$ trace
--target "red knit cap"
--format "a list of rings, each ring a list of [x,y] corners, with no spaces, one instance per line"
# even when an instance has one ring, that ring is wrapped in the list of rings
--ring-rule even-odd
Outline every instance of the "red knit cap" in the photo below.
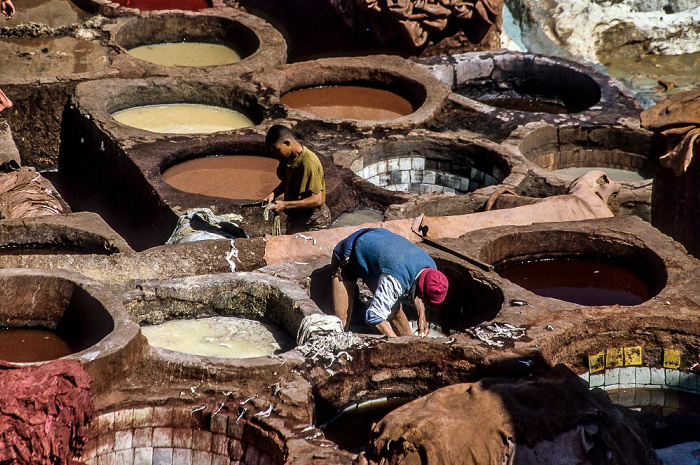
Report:
[[[420,274],[417,285],[420,296],[424,297],[430,304],[440,304],[445,299],[449,284],[445,275],[441,272],[432,268],[427,268]]]

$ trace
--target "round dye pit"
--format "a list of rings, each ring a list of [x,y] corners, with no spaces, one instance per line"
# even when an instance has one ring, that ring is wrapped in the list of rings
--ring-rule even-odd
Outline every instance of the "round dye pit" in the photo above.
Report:
[[[198,410],[191,405],[183,406],[136,406],[132,408],[105,412],[96,415],[86,434],[87,441],[80,459],[85,465],[112,464],[214,464],[233,463],[242,464],[283,463],[287,447],[275,434],[268,431],[258,422],[254,423],[245,418],[223,412],[213,413],[210,409]]]
[[[588,306],[619,305],[637,305],[649,299],[650,293],[646,283],[632,271],[623,267],[597,261],[574,259],[548,259],[544,260],[520,262],[497,267],[496,271],[503,277],[520,286],[540,296],[557,299]]]
[[[326,438],[334,442],[340,449],[357,454],[368,450],[372,427],[390,412],[411,401],[412,398],[385,398],[368,401],[358,404],[354,404],[346,408],[330,421],[320,427],[323,431]]]
[[[280,182],[276,172],[279,163],[276,159],[260,156],[236,155],[234,156],[218,156],[198,158],[186,161],[173,166],[164,171],[162,176],[165,182],[171,186],[182,191],[216,197],[231,199],[261,199],[268,195]]]
[[[292,108],[314,114],[323,118],[365,120],[387,120],[397,118],[411,114],[414,110],[413,105],[405,98],[390,91],[371,87],[350,85],[338,85],[300,89],[284,94],[281,98],[282,103]]]
[[[199,42],[181,42],[177,43],[165,43],[139,46],[128,50],[129,54],[138,59],[165,66],[191,66],[196,67],[225,65],[239,62],[241,59],[240,55],[232,48],[225,45]]]
[[[179,103],[181,104],[170,104],[152,105],[130,108],[113,113],[112,117],[120,123],[136,128],[158,133],[193,134],[218,132],[242,128],[254,125],[253,121],[246,115],[238,111],[226,108],[208,105]]]
[[[592,237],[585,232],[565,231],[533,231],[525,233],[504,235],[490,242],[481,249],[480,256],[482,260],[492,264],[501,276],[536,294],[582,305],[637,305],[655,296],[665,285],[667,278],[665,266],[662,259],[642,243],[632,244],[613,237]]]
[[[501,183],[511,171],[508,155],[499,152],[497,147],[474,142],[462,142],[453,140],[424,138],[419,141],[400,141],[381,144],[359,152],[348,164],[357,175],[382,188],[395,191],[407,191],[422,194],[433,191],[463,194],[484,187]]]
[[[612,180],[630,183],[651,182],[653,166],[652,160],[654,146],[653,135],[649,132],[620,127],[601,127],[573,126],[565,128],[558,128],[548,125],[539,125],[530,128],[526,126],[522,131],[523,135],[517,133],[513,135],[509,142],[516,144],[523,155],[538,166],[546,170],[574,178],[592,169],[604,170]]]
[[[516,111],[560,114],[582,112],[592,107],[600,101],[602,94],[600,85],[590,76],[594,71],[576,63],[560,59],[511,52],[504,54],[495,54],[490,57],[478,56],[463,61],[458,65],[463,80],[453,85],[453,91],[468,98],[499,108]]]
[[[119,300],[97,283],[75,273],[57,270],[5,269],[0,271],[0,298],[3,302],[0,312],[3,328],[0,332],[0,359],[26,363],[45,361],[65,357],[79,360],[93,380],[93,391],[98,393],[115,380],[115,376],[123,376],[124,366],[134,363],[141,355],[142,344],[138,327],[126,314]]]
[[[188,354],[219,358],[250,358],[267,356],[287,351],[295,347],[295,343],[283,329],[276,326],[242,318],[230,317],[212,317],[208,318],[185,320],[171,320],[158,325],[144,326],[140,329],[148,340],[150,345]]]
[[[225,66],[229,71],[234,69],[228,66],[243,61],[252,68],[259,68],[263,66],[274,66],[285,62],[286,46],[281,35],[262,19],[234,10],[225,9],[218,11],[193,15],[182,13],[155,14],[118,20],[112,35],[114,42],[127,51],[131,57],[168,67],[182,67]]]

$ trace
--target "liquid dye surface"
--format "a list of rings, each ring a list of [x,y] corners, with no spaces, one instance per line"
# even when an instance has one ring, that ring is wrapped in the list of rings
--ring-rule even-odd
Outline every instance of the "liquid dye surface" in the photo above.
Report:
[[[208,318],[185,320],[172,320],[158,325],[144,326],[140,328],[150,345],[188,354],[219,358],[251,358],[270,355],[293,348],[294,343],[286,332],[278,327],[253,320],[235,317],[212,317]]]
[[[190,66],[194,67],[201,66],[213,66],[230,64],[239,62],[241,59],[240,55],[233,49],[224,45],[211,43],[191,42],[182,42],[178,43],[165,43],[139,46],[128,50],[128,53],[132,56],[139,59],[164,66],[179,66],[183,67]]]
[[[633,182],[642,181],[649,178],[644,176],[638,172],[620,169],[601,167],[573,167],[555,170],[553,172],[576,178],[592,170],[601,170],[605,172],[611,180],[621,182]]]
[[[366,120],[385,120],[398,118],[413,113],[414,109],[410,102],[397,94],[384,90],[368,87],[347,85],[349,86],[338,86],[318,87],[295,90],[286,94],[281,97],[281,102],[287,106],[326,118]]]
[[[268,195],[280,182],[276,174],[276,170],[279,163],[276,159],[258,156],[238,155],[234,156],[218,156],[193,159],[174,166],[165,171],[162,176],[166,183],[182,191],[216,197],[232,199],[261,199]]]
[[[375,402],[346,410],[326,425],[323,431],[326,438],[337,444],[339,448],[353,453],[357,453],[368,450],[369,443],[372,425],[379,421],[392,411],[411,401],[413,399],[405,398],[394,398],[379,402]]]
[[[624,268],[595,261],[580,260],[553,259],[518,263],[496,268],[499,275],[538,295],[589,306],[614,305],[638,305],[650,297],[649,289],[642,279],[631,271]]]
[[[75,353],[69,346],[66,341],[53,331],[41,328],[6,328],[0,330],[0,359],[11,362],[23,363],[44,361],[57,359]]]
[[[626,388],[606,391],[612,402],[629,408],[638,411],[646,413],[665,416],[674,413],[687,413],[700,414],[700,396],[696,393],[684,392],[675,390],[659,389],[635,388]]]
[[[129,108],[112,114],[114,119],[123,124],[152,132],[184,134],[207,133],[237,129],[254,125],[250,118],[237,111],[221,107],[197,104],[163,104]]]
[[[115,0],[118,4],[125,7],[137,9],[142,11],[163,10],[184,10],[195,11],[210,8],[211,6],[209,2],[205,0]]]

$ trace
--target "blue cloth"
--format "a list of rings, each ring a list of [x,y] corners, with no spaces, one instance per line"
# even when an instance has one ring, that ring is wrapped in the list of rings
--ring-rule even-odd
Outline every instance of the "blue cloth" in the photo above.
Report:
[[[402,293],[406,293],[411,289],[418,274],[423,268],[436,268],[436,264],[427,253],[404,237],[382,228],[369,228],[357,232],[353,240],[351,260],[355,267],[359,276],[371,288],[376,288],[381,274],[385,273],[395,278],[402,287]],[[351,234],[346,240],[352,238]]]

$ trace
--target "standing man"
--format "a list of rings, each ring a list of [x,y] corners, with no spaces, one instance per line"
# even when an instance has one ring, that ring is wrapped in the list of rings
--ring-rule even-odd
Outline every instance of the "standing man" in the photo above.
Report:
[[[5,16],[6,20],[11,19],[15,12],[15,8],[11,0],[0,0],[0,10]],[[0,88],[0,113],[4,110],[13,106],[13,102],[7,97]]]
[[[444,274],[437,270],[435,262],[425,251],[402,236],[381,228],[366,228],[355,232],[338,243],[333,252],[332,261],[332,286],[335,315],[342,320],[345,330],[348,330],[353,307],[354,294],[357,278],[361,278],[374,294],[373,298],[365,313],[365,323],[374,325],[381,333],[390,337],[410,335],[411,331],[408,321],[399,300],[404,295],[412,298],[418,314],[418,336],[425,337],[429,333],[425,313],[425,302],[435,305],[440,304],[445,298],[449,284]]]
[[[280,166],[278,172],[281,182],[265,199],[267,203],[272,203],[271,210],[277,213],[285,212],[287,216],[286,229],[286,234],[291,234],[303,231],[310,231],[328,228],[331,222],[330,212],[325,202],[325,180],[324,173],[320,160],[314,153],[297,141],[289,128],[281,125],[274,125],[268,131],[265,142],[267,147],[280,159]],[[274,200],[282,194],[284,200]]]

